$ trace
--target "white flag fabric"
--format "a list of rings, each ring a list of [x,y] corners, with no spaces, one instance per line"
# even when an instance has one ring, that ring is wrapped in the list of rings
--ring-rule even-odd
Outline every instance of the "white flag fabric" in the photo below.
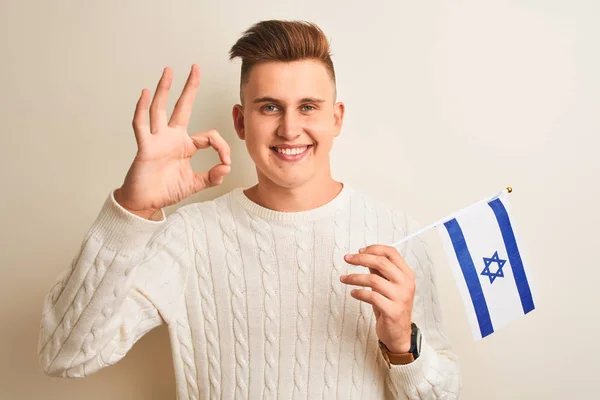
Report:
[[[534,310],[534,301],[528,275],[528,267],[523,259],[511,219],[507,192],[502,192],[496,199],[476,204],[460,213],[453,218],[438,226],[439,232],[466,308],[468,318],[476,340],[484,338],[514,320]]]

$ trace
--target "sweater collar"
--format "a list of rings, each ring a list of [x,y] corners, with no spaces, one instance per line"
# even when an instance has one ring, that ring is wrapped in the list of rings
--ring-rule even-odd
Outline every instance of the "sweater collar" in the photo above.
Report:
[[[233,199],[245,209],[250,214],[266,220],[293,222],[309,221],[313,221],[333,216],[339,210],[343,210],[348,209],[350,196],[353,191],[353,188],[344,183],[342,189],[337,196],[322,206],[308,210],[296,212],[285,212],[272,210],[264,207],[250,200],[244,193],[245,188],[235,188],[232,192]]]

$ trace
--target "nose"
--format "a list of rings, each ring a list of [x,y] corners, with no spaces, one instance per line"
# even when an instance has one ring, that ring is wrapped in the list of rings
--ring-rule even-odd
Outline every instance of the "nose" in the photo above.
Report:
[[[290,112],[285,113],[278,128],[277,133],[278,136],[287,140],[292,141],[296,138],[300,136],[302,131],[301,126],[299,122],[299,117]]]

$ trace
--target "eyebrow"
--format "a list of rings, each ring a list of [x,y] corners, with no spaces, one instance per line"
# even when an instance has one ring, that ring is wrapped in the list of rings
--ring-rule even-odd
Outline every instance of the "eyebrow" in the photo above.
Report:
[[[265,97],[260,97],[253,100],[253,103],[263,103],[268,102],[277,103],[281,103],[283,102],[275,98],[267,96],[263,96]],[[326,100],[313,97],[305,97],[300,100],[300,103],[312,102],[315,103],[322,103]]]

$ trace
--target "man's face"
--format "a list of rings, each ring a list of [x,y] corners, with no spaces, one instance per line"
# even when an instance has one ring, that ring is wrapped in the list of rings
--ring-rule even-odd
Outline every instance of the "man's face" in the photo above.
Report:
[[[239,137],[245,141],[250,155],[256,166],[259,177],[264,183],[265,179],[279,186],[289,188],[298,187],[312,180],[317,181],[330,177],[330,151],[335,137],[339,135],[343,121],[344,107],[343,103],[335,103],[335,86],[324,65],[314,59],[290,62],[265,62],[253,66],[242,92],[244,106],[236,105],[233,110],[234,124]]]

